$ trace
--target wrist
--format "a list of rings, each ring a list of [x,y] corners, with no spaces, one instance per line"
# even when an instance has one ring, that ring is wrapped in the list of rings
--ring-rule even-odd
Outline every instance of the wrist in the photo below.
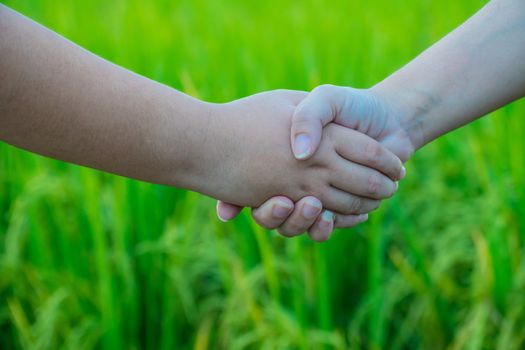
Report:
[[[174,96],[168,95],[168,103],[164,105],[163,117],[164,123],[157,123],[151,135],[151,139],[155,141],[155,145],[159,183],[200,192],[207,192],[205,186],[207,182],[205,178],[209,173],[211,161],[213,161],[213,152],[216,148],[212,143],[217,139],[217,135],[210,135],[216,128],[212,124],[215,115],[214,111],[215,105],[178,93]]]
[[[438,103],[437,99],[430,93],[408,88],[404,88],[396,86],[391,86],[388,81],[384,81],[371,88],[372,93],[379,97],[386,105],[385,109],[392,115],[399,127],[404,131],[412,149],[410,151],[413,153],[432,140],[428,132],[428,124],[429,116],[436,107]]]
[[[228,187],[230,172],[236,165],[231,163],[232,155],[237,147],[237,139],[231,136],[240,134],[233,130],[236,124],[232,121],[236,111],[228,108],[228,104],[222,104],[210,103],[197,100],[191,124],[185,127],[186,131],[185,143],[182,147],[184,154],[183,167],[178,175],[177,181],[179,182],[176,186],[191,190],[215,198],[224,199],[224,193],[229,191]]]

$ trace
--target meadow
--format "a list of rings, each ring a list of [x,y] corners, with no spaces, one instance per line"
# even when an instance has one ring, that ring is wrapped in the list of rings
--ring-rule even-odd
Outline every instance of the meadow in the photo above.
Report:
[[[214,200],[190,192],[131,180],[34,155],[1,143],[0,149],[0,349],[470,349],[525,349],[525,101],[521,100],[423,148],[407,165],[407,175],[397,195],[371,214],[369,222],[356,228],[337,231],[329,242],[316,244],[303,237],[289,240],[255,225],[246,209],[242,216],[226,225],[215,218]],[[322,83],[368,87],[381,80],[465,20],[486,2],[478,0],[366,0],[268,0],[264,1],[214,0],[145,1],[131,0],[10,0],[2,2],[114,63],[208,101],[223,102],[266,90],[281,88],[309,90]]]

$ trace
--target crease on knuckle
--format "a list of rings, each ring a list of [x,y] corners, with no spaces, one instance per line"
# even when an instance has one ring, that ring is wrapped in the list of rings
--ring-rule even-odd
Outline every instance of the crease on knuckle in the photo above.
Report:
[[[312,196],[318,199],[322,202],[324,197],[327,192],[330,185],[331,173],[331,169],[329,168],[321,162],[319,163],[313,163],[312,161],[311,167],[317,169],[316,173],[311,175],[308,180],[303,183],[299,186],[299,191],[301,195],[299,199],[301,199],[307,196]]]
[[[354,214],[359,212],[363,205],[363,199],[359,197],[352,197],[352,198],[349,203],[348,208],[348,214]]]
[[[329,84],[323,84],[318,86],[311,92],[314,92],[320,94],[325,94],[329,93],[333,90],[334,86],[335,85]]]
[[[299,182],[298,191],[298,195],[296,200],[298,200],[305,197],[313,194],[315,186],[310,183],[310,181],[305,181],[300,183]]]
[[[308,112],[304,107],[299,107],[295,113],[293,115],[292,119],[293,125],[297,127],[299,126],[308,125],[312,122]]]
[[[382,157],[384,152],[382,147],[377,143],[373,142],[371,142],[366,145],[365,150],[365,159],[369,164],[374,165],[378,165],[381,163]]]
[[[379,190],[382,184],[381,177],[379,174],[374,173],[369,176],[368,181],[368,186],[367,190],[370,195],[377,195],[379,194]]]

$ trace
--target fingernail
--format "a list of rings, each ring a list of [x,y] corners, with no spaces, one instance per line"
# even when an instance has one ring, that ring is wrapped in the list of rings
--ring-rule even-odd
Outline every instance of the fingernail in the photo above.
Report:
[[[293,152],[296,158],[301,159],[303,159],[309,156],[310,154],[311,143],[311,139],[309,135],[305,134],[300,134],[295,137],[293,145]]]
[[[319,201],[314,200],[309,198],[310,199],[307,199],[303,207],[303,216],[308,219],[316,217],[318,215],[319,211],[322,207],[322,206]]]
[[[287,217],[293,207],[290,203],[282,201],[280,201],[274,205],[272,209],[272,213],[273,217],[281,219]]]
[[[368,220],[368,214],[361,214],[361,216],[360,214],[358,218],[357,218],[359,222],[364,222]]]
[[[219,202],[217,202],[216,207],[216,213],[219,220],[223,222],[226,222],[229,221],[221,216],[219,208],[220,208]]]
[[[406,175],[406,168],[403,166],[402,165],[400,176],[400,180],[404,178]]]
[[[396,192],[399,186],[399,184],[396,180],[395,185],[395,190]]]
[[[334,215],[331,211],[327,210],[325,210],[322,214],[322,215],[321,219],[326,222],[331,222],[333,220],[334,216]]]

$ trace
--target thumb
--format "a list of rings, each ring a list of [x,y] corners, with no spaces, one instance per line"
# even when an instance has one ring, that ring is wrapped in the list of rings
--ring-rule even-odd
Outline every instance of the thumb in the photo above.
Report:
[[[234,218],[242,211],[243,207],[238,206],[224,202],[218,200],[216,208],[217,215],[220,220],[224,222],[226,222],[233,219]]]
[[[321,141],[322,131],[323,127],[335,119],[337,115],[337,112],[344,101],[344,97],[335,86],[327,85],[321,85],[313,90],[304,100],[302,100],[296,108],[292,118],[291,137],[292,150],[296,159],[303,160],[310,158],[317,150]]]

